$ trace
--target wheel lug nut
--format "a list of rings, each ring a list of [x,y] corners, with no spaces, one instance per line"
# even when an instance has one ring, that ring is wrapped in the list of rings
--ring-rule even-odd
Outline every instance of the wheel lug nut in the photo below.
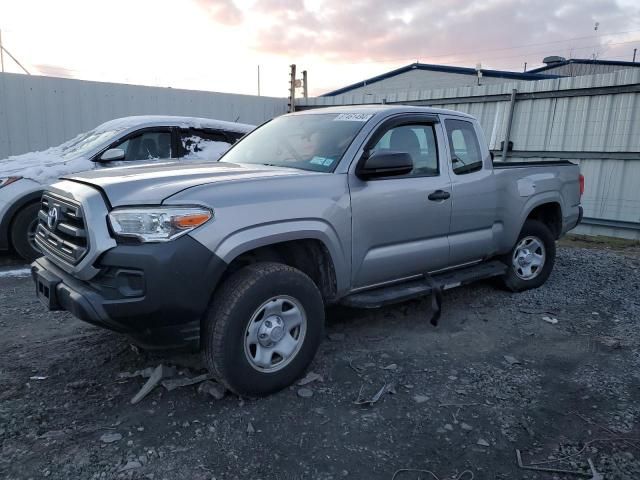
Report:
[[[268,321],[265,321],[265,325],[268,329],[269,328],[273,325],[272,324],[270,320],[266,320]]]
[[[266,333],[262,333],[258,336],[261,338],[267,338],[267,334]]]

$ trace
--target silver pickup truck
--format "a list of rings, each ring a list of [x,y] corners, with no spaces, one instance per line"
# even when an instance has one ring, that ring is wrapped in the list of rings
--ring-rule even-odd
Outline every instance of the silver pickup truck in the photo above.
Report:
[[[578,166],[568,163],[494,163],[478,123],[472,116],[452,111],[409,106],[360,106],[306,111],[276,118],[249,134],[214,164],[172,164],[99,170],[73,175],[54,184],[42,197],[36,241],[45,255],[31,264],[38,297],[51,309],[66,309],[82,320],[127,334],[144,347],[190,346],[202,350],[209,369],[232,390],[242,395],[262,395],[282,389],[296,380],[309,365],[322,338],[326,306],[334,303],[371,308],[430,294],[435,298],[444,289],[495,276],[512,292],[541,286],[550,275],[555,260],[555,240],[580,223],[583,182]]]

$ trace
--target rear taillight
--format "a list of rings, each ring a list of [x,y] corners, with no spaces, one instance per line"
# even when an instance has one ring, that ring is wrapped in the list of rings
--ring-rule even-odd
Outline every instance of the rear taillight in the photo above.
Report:
[[[584,175],[580,174],[579,177],[580,196],[582,196],[584,194],[585,186],[585,182]]]

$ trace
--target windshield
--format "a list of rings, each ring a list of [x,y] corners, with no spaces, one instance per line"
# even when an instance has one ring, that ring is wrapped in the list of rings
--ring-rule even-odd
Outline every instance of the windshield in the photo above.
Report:
[[[102,130],[95,129],[88,132],[83,133],[60,145],[60,156],[66,159],[83,155],[90,152],[96,147],[112,140],[124,129]]]
[[[352,141],[362,127],[373,115],[369,114],[308,114],[306,115],[286,116],[277,118],[248,135],[221,158],[220,162],[258,164],[294,168],[314,171],[329,172],[333,170]]]

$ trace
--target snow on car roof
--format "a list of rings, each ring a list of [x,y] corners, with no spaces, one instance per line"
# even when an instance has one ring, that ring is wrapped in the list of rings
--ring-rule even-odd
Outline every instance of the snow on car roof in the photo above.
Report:
[[[97,127],[97,131],[122,130],[132,128],[141,128],[155,126],[175,126],[189,128],[207,128],[224,130],[242,133],[247,133],[256,127],[253,125],[198,117],[178,116],[148,115],[142,115],[140,116],[131,116],[114,119],[106,122]]]

